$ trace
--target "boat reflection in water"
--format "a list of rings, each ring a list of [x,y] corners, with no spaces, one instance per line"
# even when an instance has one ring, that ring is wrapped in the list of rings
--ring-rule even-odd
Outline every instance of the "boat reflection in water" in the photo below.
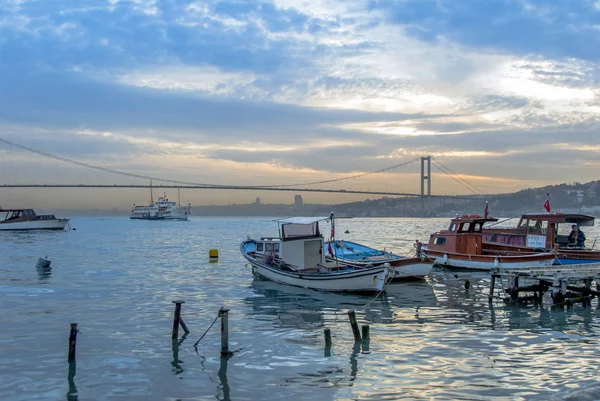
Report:
[[[255,296],[244,299],[251,305],[256,314],[275,317],[276,326],[307,329],[324,328],[326,320],[347,321],[347,310],[356,310],[359,315],[363,313],[365,321],[373,323],[392,323],[394,319],[394,310],[398,308],[415,310],[421,307],[435,307],[437,303],[433,289],[427,281],[393,283],[388,285],[386,291],[378,295],[344,294],[325,292],[289,286],[263,279],[256,275],[251,287]]]

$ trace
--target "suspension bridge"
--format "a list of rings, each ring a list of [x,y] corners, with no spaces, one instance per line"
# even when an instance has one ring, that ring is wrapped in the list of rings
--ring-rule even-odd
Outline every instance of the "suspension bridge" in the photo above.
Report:
[[[309,182],[289,183],[277,185],[222,185],[178,180],[117,170],[68,158],[26,146],[0,137],[0,143],[7,147],[19,149],[21,152],[32,153],[45,158],[80,167],[86,169],[94,170],[125,177],[145,180],[149,184],[96,184],[82,183],[78,184],[62,183],[22,183],[0,184],[0,188],[108,188],[112,189],[151,188],[178,189],[218,190],[269,191],[302,192],[351,194],[409,197],[471,199],[485,195],[482,191],[443,164],[432,156],[419,157],[378,170],[332,179]],[[398,169],[410,165],[420,162],[421,166],[421,193],[414,193],[387,191],[344,189],[333,189],[315,188],[310,186],[327,184],[350,180]],[[437,195],[431,193],[432,183],[432,165],[442,174],[448,176],[468,191],[469,195]]]

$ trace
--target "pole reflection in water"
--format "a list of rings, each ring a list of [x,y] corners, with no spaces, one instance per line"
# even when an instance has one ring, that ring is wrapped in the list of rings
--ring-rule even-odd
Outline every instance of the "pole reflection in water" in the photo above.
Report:
[[[76,374],[76,361],[71,361],[73,362],[69,362],[68,377],[68,382],[69,388],[67,394],[67,401],[78,401],[78,393],[77,388],[74,381],[74,378]]]
[[[361,348],[361,344],[362,343],[358,342],[354,344],[351,356],[350,357],[350,366],[351,368],[349,380],[351,386],[353,381],[357,378],[358,368],[358,355],[360,354]]]
[[[230,388],[228,383],[227,374],[228,361],[231,355],[222,355],[220,358],[220,367],[218,373],[220,384],[220,388],[222,391],[222,397],[219,397],[219,394],[217,394],[217,399],[224,401],[230,401]]]
[[[172,339],[172,350],[173,360],[171,364],[173,368],[172,370],[175,375],[182,373],[185,370],[181,367],[181,363],[185,363],[179,359],[178,352],[179,354],[179,348],[187,337],[187,333],[182,336],[180,340],[176,339]]]

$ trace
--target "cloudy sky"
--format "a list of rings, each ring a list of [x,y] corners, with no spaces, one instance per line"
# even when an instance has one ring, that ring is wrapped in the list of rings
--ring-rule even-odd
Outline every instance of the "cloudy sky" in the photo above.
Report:
[[[181,0],[0,0],[0,138],[56,155],[127,172],[201,183],[252,185],[292,184],[344,177],[382,169],[428,155],[433,156],[433,194],[473,193],[438,169],[445,165],[480,191],[492,194],[552,183],[599,180],[600,0],[270,0],[191,1]],[[147,183],[142,180],[85,170],[0,144],[1,183]],[[319,187],[330,188],[419,192],[419,163],[413,163],[393,170]],[[291,200],[293,194],[205,192],[185,194],[195,204],[245,202],[260,196],[264,201]],[[66,192],[70,201],[99,199],[112,208],[147,199],[134,190],[107,194]],[[342,201],[355,199],[347,195],[335,198],[306,194],[306,201]],[[33,192],[10,190],[0,197],[2,203]],[[65,200],[54,194],[51,198],[64,205]]]

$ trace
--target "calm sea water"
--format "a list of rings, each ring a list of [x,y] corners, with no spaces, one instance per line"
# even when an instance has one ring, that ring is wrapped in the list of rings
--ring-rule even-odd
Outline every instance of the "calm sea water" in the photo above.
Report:
[[[600,399],[600,385],[596,379],[600,363],[599,310],[595,300],[592,307],[561,311],[543,307],[509,307],[498,301],[490,308],[487,301],[488,276],[484,273],[451,275],[437,270],[424,282],[390,285],[388,293],[373,301],[371,296],[328,294],[254,280],[237,247],[246,236],[275,235],[278,227],[268,218],[193,218],[188,222],[131,221],[125,218],[73,218],[74,231],[0,234],[0,400],[283,400],[396,400],[585,400]],[[336,230],[343,238],[402,253],[410,251],[415,238],[427,239],[430,232],[447,226],[448,219],[339,219]],[[214,320],[221,305],[230,309],[230,347],[238,351],[228,360],[220,358],[219,322],[210,330],[195,352],[193,345]],[[370,354],[355,349],[346,311],[355,308],[360,324],[371,324]],[[192,332],[177,346],[170,336],[175,298],[185,300],[182,316]],[[69,381],[68,340],[71,321],[79,324],[76,373]],[[35,267],[38,256],[52,259],[52,273],[40,276]],[[327,326],[333,333],[331,356],[325,356],[323,330]],[[208,249],[217,248],[221,254],[218,263],[208,263]],[[585,230],[590,244],[600,231],[596,228]],[[468,291],[463,286],[467,278],[473,283]]]

